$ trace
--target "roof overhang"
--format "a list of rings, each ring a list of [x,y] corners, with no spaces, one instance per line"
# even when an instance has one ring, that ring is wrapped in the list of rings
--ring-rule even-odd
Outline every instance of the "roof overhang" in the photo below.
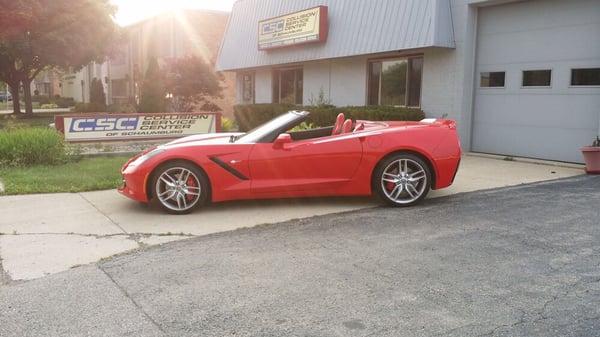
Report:
[[[455,48],[451,13],[449,0],[380,0],[376,1],[350,0],[339,1],[333,0],[243,0],[235,2],[220,49],[216,69],[223,71],[229,71],[310,61],[433,47]],[[285,46],[281,48],[261,50],[259,46],[259,23],[307,10],[316,7],[327,7],[326,18],[321,18],[320,24],[327,26],[327,38],[313,43]]]

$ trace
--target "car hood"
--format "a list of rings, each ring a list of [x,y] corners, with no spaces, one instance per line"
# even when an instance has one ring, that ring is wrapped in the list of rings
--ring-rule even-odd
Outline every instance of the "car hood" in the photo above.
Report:
[[[209,134],[202,134],[194,135],[177,139],[168,143],[164,144],[163,147],[168,148],[184,146],[194,146],[209,145],[230,144],[230,136],[239,135],[243,133],[211,133]]]

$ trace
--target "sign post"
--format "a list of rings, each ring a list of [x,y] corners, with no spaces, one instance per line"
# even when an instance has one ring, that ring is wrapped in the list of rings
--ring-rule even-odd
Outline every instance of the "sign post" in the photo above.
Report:
[[[165,139],[172,139],[197,134],[220,132],[221,114],[212,112],[192,112],[190,113],[158,113],[146,114],[142,113],[130,114],[108,114],[104,113],[55,116],[55,125],[57,130],[64,134],[65,140],[69,142],[89,142],[112,141]]]

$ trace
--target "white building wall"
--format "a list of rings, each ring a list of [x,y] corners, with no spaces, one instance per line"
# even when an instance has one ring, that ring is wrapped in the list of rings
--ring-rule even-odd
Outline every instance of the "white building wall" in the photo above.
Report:
[[[366,105],[367,89],[367,57],[352,58],[336,60],[331,62],[331,98],[332,104],[339,106],[361,106]]]

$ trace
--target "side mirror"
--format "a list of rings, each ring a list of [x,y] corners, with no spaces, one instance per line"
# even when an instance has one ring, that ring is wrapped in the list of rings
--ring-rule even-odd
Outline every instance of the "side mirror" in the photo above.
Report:
[[[273,144],[273,147],[276,148],[283,148],[285,144],[293,142],[290,134],[286,133],[282,133],[276,138]]]

